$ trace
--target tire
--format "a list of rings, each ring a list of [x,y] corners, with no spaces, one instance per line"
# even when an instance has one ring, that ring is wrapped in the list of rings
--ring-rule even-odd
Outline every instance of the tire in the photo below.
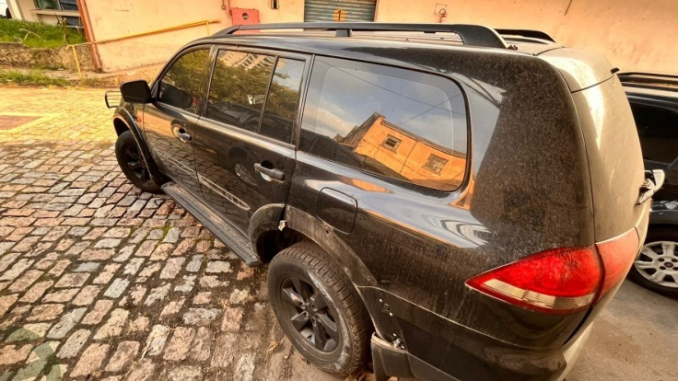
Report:
[[[327,260],[327,254],[312,242],[300,242],[282,251],[274,257],[269,267],[268,282],[269,298],[274,312],[281,327],[290,341],[303,357],[322,370],[346,377],[361,371],[369,358],[369,340],[372,330],[371,321],[367,312],[351,282],[341,268]],[[296,329],[293,320],[297,323]]]
[[[629,273],[629,279],[646,288],[661,294],[672,297],[678,297],[678,227],[650,227],[643,249],[636,259]],[[660,281],[651,277],[659,271],[663,272],[664,277]]]
[[[129,181],[133,183],[136,187],[145,192],[154,193],[161,193],[161,187],[153,181],[147,168],[147,164],[141,155],[140,150],[131,132],[126,130],[117,139],[115,147],[116,158],[121,169]]]

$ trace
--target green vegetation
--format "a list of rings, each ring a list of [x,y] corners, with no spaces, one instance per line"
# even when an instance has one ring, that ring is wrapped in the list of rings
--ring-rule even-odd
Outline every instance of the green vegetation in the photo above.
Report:
[[[48,76],[41,72],[37,71],[33,71],[28,73],[12,70],[0,70],[0,84],[14,84],[36,86],[54,86],[65,87],[71,84],[68,80],[61,78],[56,78]]]
[[[68,87],[92,87],[107,88],[116,87],[114,83],[102,79],[92,78],[86,78],[74,80],[49,76],[40,71],[31,71],[26,73],[14,70],[0,70],[0,85],[6,85],[13,84],[25,86],[45,86]]]
[[[38,22],[30,22],[7,19],[0,19],[0,41],[11,42],[20,42],[30,47],[41,48],[52,48],[70,44],[76,44],[86,42],[83,36],[77,31],[64,26],[54,25],[50,25]]]

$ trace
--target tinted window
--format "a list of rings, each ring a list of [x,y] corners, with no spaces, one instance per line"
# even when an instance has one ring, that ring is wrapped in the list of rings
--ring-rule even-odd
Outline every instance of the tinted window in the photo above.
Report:
[[[209,49],[201,49],[186,53],[177,60],[172,65],[162,78],[160,85],[159,101],[191,112],[196,113],[199,101],[202,97],[201,90],[201,82],[204,71],[207,67],[209,53]]]
[[[207,117],[216,120],[253,131],[258,130],[261,113],[274,63],[276,57],[267,55],[221,50],[218,56],[208,96]]]
[[[668,109],[640,104],[632,103],[631,106],[639,135],[644,158],[650,160],[670,164],[678,157],[678,112]]]
[[[451,81],[431,75],[383,66],[319,57],[315,62],[304,114],[300,148],[305,151],[337,162],[390,178],[436,189],[449,191],[458,188],[463,179],[466,165],[466,118],[465,107],[460,89]]]
[[[286,142],[291,140],[292,132],[298,104],[301,81],[305,62],[280,58],[277,61],[267,100],[261,128],[261,134]]]

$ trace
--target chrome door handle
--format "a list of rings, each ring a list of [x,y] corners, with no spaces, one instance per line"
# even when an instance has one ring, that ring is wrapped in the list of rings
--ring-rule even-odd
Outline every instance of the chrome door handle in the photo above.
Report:
[[[285,177],[285,173],[279,170],[275,169],[267,168],[260,164],[254,164],[255,171],[261,173],[263,178],[268,181],[274,179],[280,181],[284,181]]]

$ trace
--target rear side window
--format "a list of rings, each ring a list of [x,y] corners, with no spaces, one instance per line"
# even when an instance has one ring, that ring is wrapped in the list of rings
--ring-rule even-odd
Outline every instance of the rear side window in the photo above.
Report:
[[[642,149],[643,157],[647,160],[668,164],[673,163],[678,157],[678,112],[673,110],[636,103],[630,103],[638,131]]]
[[[209,91],[206,117],[225,123],[252,131],[257,132],[270,78],[275,62],[275,56],[225,50],[221,50],[217,58]]]
[[[300,149],[312,154],[394,180],[403,181],[438,190],[449,191],[457,189],[463,180],[466,167],[467,137],[467,126],[465,106],[460,88],[453,82],[442,77],[379,65],[330,58],[316,57],[303,117]]]
[[[271,137],[284,142],[290,142],[297,111],[304,65],[303,61],[294,60],[283,58],[278,58],[268,94],[260,132],[263,135]]]
[[[201,83],[204,71],[208,68],[209,49],[200,49],[191,51],[183,55],[173,63],[171,67],[166,71],[160,82],[159,101],[172,106],[180,108],[192,113],[196,113],[200,98],[204,99],[201,89]]]

